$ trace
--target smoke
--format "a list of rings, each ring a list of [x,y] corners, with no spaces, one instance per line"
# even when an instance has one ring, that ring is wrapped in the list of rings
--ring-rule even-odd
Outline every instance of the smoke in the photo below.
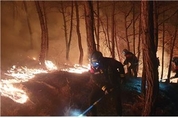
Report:
[[[5,1],[1,3],[1,12],[2,18],[1,20],[2,24],[1,29],[2,34],[1,47],[1,58],[2,64],[1,62],[2,67],[10,67],[15,64],[19,64],[24,65],[22,64],[30,63],[29,59],[35,58],[38,59],[40,51],[41,41],[41,32],[39,20],[37,12],[35,7],[34,2],[27,2],[28,10],[28,17],[32,31],[32,35],[33,49],[30,44],[31,40],[30,36],[29,29],[27,22],[27,16],[24,10],[22,2],[7,2]],[[66,58],[66,47],[65,42],[63,22],[63,18],[60,12],[55,8],[49,8],[47,14],[48,27],[49,35],[49,51],[46,59],[51,61],[55,64],[59,66],[63,65],[64,63],[68,63],[72,65],[79,62],[79,53],[77,35],[75,29],[76,23],[74,19],[73,32],[70,50],[69,57],[69,61],[66,61],[65,56]],[[80,19],[80,28],[82,40],[82,44],[84,53],[84,64],[88,64],[87,45],[86,40],[85,23],[84,19]],[[100,33],[100,50],[104,56],[111,57],[107,42],[104,33]],[[121,23],[118,23],[118,36],[117,38],[120,51],[126,47],[126,42],[122,38],[122,36],[125,36],[124,30],[120,30],[124,28]],[[164,71],[164,78],[167,72],[169,52],[165,52]],[[160,48],[157,54],[161,63],[161,50]],[[123,55],[119,55],[121,56],[121,63],[125,59]],[[122,22],[122,17],[118,17],[119,22]],[[140,59],[140,67],[142,67],[142,59]],[[119,60],[118,57],[119,57],[116,52],[116,59]],[[159,68],[159,73],[160,75],[161,66]],[[131,42],[129,47],[133,47]],[[133,38],[129,36],[130,40]],[[142,71],[142,68],[139,69]],[[68,31],[69,33],[69,26]],[[141,73],[138,74],[141,75]]]
[[[15,3],[11,2],[2,2],[2,31],[1,52],[1,56],[2,66],[4,67],[8,67],[18,63],[22,64],[28,63],[27,59],[31,58],[35,57],[34,58],[38,59],[40,51],[41,41],[41,32],[40,25],[37,13],[35,7],[30,5],[31,3],[28,4],[29,8],[29,18],[30,24],[32,31],[32,38],[33,48],[31,48],[30,42],[31,42],[29,30],[29,28],[27,24],[27,18],[26,14],[22,8],[20,8],[24,5],[20,2],[16,2],[15,10],[13,6]],[[66,52],[65,40],[64,35],[63,24],[63,20],[61,14],[58,12],[51,12],[47,14],[49,37],[49,51],[47,56],[47,60],[55,61],[54,62],[55,64],[62,65],[66,62],[65,58]],[[72,63],[70,64],[78,63],[79,57],[79,53],[77,37],[76,33],[73,33],[69,56],[70,60],[66,63]],[[87,63],[88,59],[87,56],[86,39],[82,39],[84,54],[84,63]],[[85,32],[82,32],[82,38],[84,33]],[[75,29],[75,26],[72,28]],[[10,6],[12,7],[7,7]]]

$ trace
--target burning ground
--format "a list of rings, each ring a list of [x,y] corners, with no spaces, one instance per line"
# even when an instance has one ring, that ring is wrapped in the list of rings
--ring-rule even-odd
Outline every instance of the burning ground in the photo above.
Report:
[[[71,69],[70,72],[66,70],[66,71],[57,70],[48,72],[43,72],[38,73],[33,77],[27,81],[24,81],[13,83],[13,87],[20,89],[12,94],[13,91],[8,90],[8,94],[2,95],[4,89],[4,85],[5,79],[3,82],[1,79],[1,116],[74,116],[79,115],[89,107],[89,96],[92,88],[92,84],[89,78],[89,74],[86,70],[82,73],[72,73],[75,71]],[[139,78],[133,79],[135,78],[130,78],[125,81],[122,85],[122,94],[123,116],[140,116],[143,108],[143,100],[140,93],[140,89],[141,79]],[[178,116],[178,84],[172,84],[160,83],[160,92],[158,106],[157,110],[156,115],[161,116]],[[99,112],[101,116],[107,116],[105,115],[114,116],[115,114],[115,110],[113,106],[115,104],[109,104],[108,100],[106,95],[106,99],[102,99],[98,104],[101,109]],[[90,116],[90,112],[87,112],[86,116]],[[101,106],[105,104],[108,106]],[[20,103],[20,101],[21,100],[24,102]]]

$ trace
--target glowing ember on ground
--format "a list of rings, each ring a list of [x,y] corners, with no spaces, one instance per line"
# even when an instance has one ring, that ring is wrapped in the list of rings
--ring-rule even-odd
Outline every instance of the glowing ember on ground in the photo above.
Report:
[[[9,79],[1,79],[0,88],[1,95],[4,96],[8,97],[14,101],[18,103],[24,104],[22,103],[24,103],[29,99],[26,93],[26,92],[19,88],[14,87],[13,84],[18,83],[29,81],[30,79],[34,78],[36,74],[45,73],[47,73],[58,69],[57,66],[50,61],[46,60],[45,63],[47,70],[41,69],[32,69],[25,67],[18,67],[15,65],[11,66],[13,67],[5,73],[4,74],[9,77],[11,78]],[[87,72],[89,69],[89,65],[87,66],[76,64],[74,66],[66,69],[62,69],[60,70],[65,71],[73,73],[77,73],[82,74],[80,73]]]
[[[72,73],[76,73],[81,74],[85,72],[89,71],[89,64],[88,66],[76,64],[75,63],[74,67],[72,67],[65,69],[61,69],[62,71],[66,71]]]
[[[57,70],[58,69],[57,66],[50,61],[46,60],[45,63],[46,66],[48,70]]]
[[[19,67],[17,68],[14,64],[13,67],[11,69],[6,72],[8,73],[5,73],[5,75],[10,76],[14,78],[18,78],[18,79],[22,81],[20,82],[28,81],[28,79],[30,79],[34,77],[36,73],[37,74],[42,73],[47,73],[47,70],[39,69],[30,69],[26,67]]]
[[[12,84],[8,83],[1,83],[0,86],[1,90],[0,91],[2,96],[5,96],[10,98],[14,101],[20,103],[25,103],[27,101],[28,97],[24,91],[20,89],[14,87]]]
[[[11,69],[6,72],[8,73],[3,73],[7,76],[11,78],[12,79],[2,79],[1,77],[0,89],[1,95],[4,96],[11,98],[14,101],[20,103],[25,103],[27,101],[28,97],[25,91],[21,90],[22,89],[16,88],[14,87],[13,84],[23,82],[25,82],[35,77],[36,74],[43,73],[49,73],[47,72],[57,70],[57,67],[50,61],[45,61],[46,67],[49,70],[39,69],[30,69],[26,67],[16,67],[14,64]]]

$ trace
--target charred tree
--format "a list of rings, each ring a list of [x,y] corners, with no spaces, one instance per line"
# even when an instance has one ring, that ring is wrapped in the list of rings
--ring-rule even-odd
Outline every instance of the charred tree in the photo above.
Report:
[[[99,6],[100,2],[98,1],[96,1],[95,3],[94,1],[94,5],[96,3],[96,13],[94,10],[94,13],[96,17],[96,23],[94,19],[94,30],[95,36],[96,46],[96,50],[98,50],[99,52],[100,48],[100,38],[99,40],[100,36],[100,13]]]
[[[144,98],[145,100],[146,88],[146,77],[145,68],[145,64],[143,64],[142,75],[141,87],[141,91],[142,95]],[[141,20],[142,16],[141,11],[142,13],[141,8],[140,6],[140,13],[139,28],[139,34],[138,49],[138,58],[139,60],[140,56],[141,51],[140,53],[141,47],[140,43],[141,45],[141,40],[142,28],[142,24],[141,26],[142,23],[141,21],[142,19]],[[145,35],[142,35],[143,40],[145,37]],[[143,55],[142,60],[145,60]]]
[[[85,1],[84,3],[85,11],[85,15],[86,29],[87,38],[88,52],[89,55],[93,53],[92,52],[96,50],[96,47],[94,37],[94,23],[93,8],[92,1]]]
[[[153,11],[153,1],[141,1],[141,11],[142,17],[141,15],[142,22],[143,40],[142,44],[143,52],[143,62],[145,71],[146,81],[146,90],[145,103],[142,115],[144,116],[153,115],[154,115],[156,109],[156,105],[155,105],[157,101],[158,90],[158,67],[154,65],[158,64],[157,63],[156,50],[156,48],[154,44],[154,36]]]
[[[136,3],[132,2],[133,8],[133,53],[136,54],[135,49],[136,45],[135,47],[135,4]]]
[[[141,18],[140,18],[140,20],[139,20],[138,46],[137,46],[138,55],[137,56],[138,59],[140,59],[140,54],[141,54],[141,34],[142,34],[142,31],[141,31]],[[141,16],[140,16],[141,17]]]
[[[146,90],[146,77],[145,64],[143,64],[142,78],[141,85],[141,92],[143,97],[145,98]],[[144,61],[144,56],[143,59]]]
[[[79,13],[77,1],[75,1],[76,15],[76,28],[78,39],[78,45],[80,54],[79,59],[79,64],[82,64],[83,62],[83,51],[82,42],[80,30],[80,24]]]
[[[161,76],[160,77],[162,81],[163,77],[164,65],[164,53],[165,47],[164,49],[165,45],[165,23],[163,21],[162,27],[162,31],[163,31],[162,35],[163,39],[162,40],[162,62],[161,66],[162,64]],[[163,20],[165,17],[165,13],[163,13]]]
[[[66,13],[67,15],[66,8],[66,7],[64,3],[66,2],[60,2],[60,8],[58,8],[59,12],[62,14],[64,26],[64,31],[65,39],[66,53],[66,60],[69,60],[69,56],[70,48],[72,37],[73,23],[73,6],[74,6],[72,1],[71,3],[71,7],[70,18],[70,22],[69,35],[68,32],[67,20],[67,16]]]
[[[119,36],[117,34],[115,35],[116,41],[116,47],[118,55],[119,60],[121,63],[121,54],[119,42],[120,40]]]
[[[74,6],[73,8],[74,4],[73,6],[73,0],[71,3],[71,14],[70,25],[70,29],[68,30],[70,30],[69,34],[69,38],[67,42],[66,53],[66,59],[69,60],[69,56],[70,48],[72,37],[73,23],[73,12]]]
[[[153,21],[154,25],[154,41],[155,47],[155,51],[157,51],[158,43],[158,11],[157,7],[158,7],[157,5],[157,1],[154,1],[153,4],[153,9],[154,9],[153,13],[154,11],[153,15],[154,23]]]
[[[107,38],[106,39],[108,48],[110,52],[111,54],[112,52],[112,50],[110,41],[109,28],[109,17],[107,13],[105,13],[106,17],[106,34]]]
[[[170,58],[169,62],[168,73],[166,82],[169,83],[170,83],[170,79],[171,69],[171,64],[173,55],[173,51],[174,49],[177,36],[178,28],[178,23],[176,23],[175,26],[175,31],[171,38],[172,38],[171,43],[170,47],[171,45],[170,52]],[[177,11],[176,17],[176,21],[178,21],[178,13]]]
[[[100,22],[99,18],[100,16],[99,5],[99,1],[95,1],[97,2],[97,29],[96,38],[97,46],[97,50],[100,50],[100,39],[99,41],[100,37]]]
[[[125,24],[124,22],[125,28],[125,35],[127,46],[127,48],[130,52],[130,43],[129,45],[130,42],[128,36],[128,30],[132,23],[131,21],[128,25],[127,23],[127,19],[132,10],[132,8],[127,12],[129,13],[125,13]]]
[[[112,46],[111,51],[112,58],[115,58],[115,3],[113,0],[112,5],[112,10],[111,23],[111,43],[112,45],[111,48]]]
[[[38,13],[39,21],[40,19],[41,33],[41,49],[39,57],[39,60],[43,68],[44,67],[45,69],[45,60],[47,55],[48,49],[48,44],[49,46],[48,41],[48,32],[47,23],[45,11],[44,4],[42,1],[42,6],[41,8],[40,3],[39,1],[35,1],[36,8]]]
[[[68,39],[67,26],[67,22],[65,14],[65,10],[63,2],[61,2],[61,9],[58,8],[59,12],[63,13],[62,14],[64,26],[64,30],[65,40],[66,51],[67,49],[68,43]],[[66,61],[67,59],[67,50],[66,52]]]

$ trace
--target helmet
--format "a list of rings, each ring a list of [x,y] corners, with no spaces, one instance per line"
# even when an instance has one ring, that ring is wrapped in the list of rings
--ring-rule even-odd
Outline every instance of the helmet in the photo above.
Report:
[[[126,49],[123,49],[123,53],[124,55],[128,52],[130,52]]]
[[[96,52],[93,52],[90,58],[90,62],[93,67],[98,67],[102,58],[103,58],[103,54],[99,51],[94,51]]]
[[[128,52],[128,50],[127,49],[123,49],[123,52]]]

